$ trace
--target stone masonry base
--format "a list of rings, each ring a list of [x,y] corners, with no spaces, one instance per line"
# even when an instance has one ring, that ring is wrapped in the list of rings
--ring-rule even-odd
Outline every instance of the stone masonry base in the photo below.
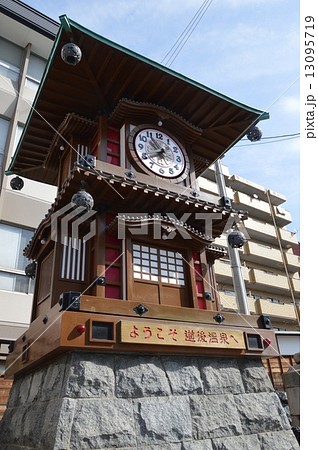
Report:
[[[15,381],[11,391],[7,409],[0,425],[0,449],[5,450],[32,449],[51,450],[73,449],[77,450],[92,449],[197,450],[291,450],[299,448],[285,413],[268,377],[260,359],[250,359],[180,356],[161,356],[80,352],[71,352],[45,366]]]

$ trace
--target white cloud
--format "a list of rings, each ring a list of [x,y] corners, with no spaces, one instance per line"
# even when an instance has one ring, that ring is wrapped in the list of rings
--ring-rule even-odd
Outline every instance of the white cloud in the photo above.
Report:
[[[299,114],[300,108],[300,101],[299,97],[290,96],[286,96],[281,98],[279,104],[279,108],[283,114],[290,114],[294,115],[295,114]]]

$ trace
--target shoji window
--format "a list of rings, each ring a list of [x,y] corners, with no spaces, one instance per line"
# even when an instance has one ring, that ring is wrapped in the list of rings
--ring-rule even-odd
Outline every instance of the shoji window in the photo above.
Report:
[[[175,252],[170,250],[161,249],[150,246],[135,244],[133,244],[133,275],[135,279],[146,280],[168,284],[183,286],[185,285],[184,264],[182,256],[179,252]]]

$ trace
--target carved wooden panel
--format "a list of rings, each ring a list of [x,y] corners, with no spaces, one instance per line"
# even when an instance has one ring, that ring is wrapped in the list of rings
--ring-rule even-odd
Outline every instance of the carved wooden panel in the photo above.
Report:
[[[43,260],[41,264],[41,269],[39,274],[39,278],[38,295],[37,302],[38,304],[42,302],[50,295],[51,283],[53,263],[53,259],[54,251],[52,250]]]

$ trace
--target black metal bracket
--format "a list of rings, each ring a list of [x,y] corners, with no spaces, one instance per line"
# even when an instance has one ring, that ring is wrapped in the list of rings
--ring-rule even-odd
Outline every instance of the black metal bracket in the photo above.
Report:
[[[260,321],[260,326],[265,329],[271,329],[272,327],[270,316],[266,315],[260,315],[259,319]]]
[[[140,316],[141,316],[145,314],[149,311],[144,305],[140,304],[133,308],[133,310]]]
[[[80,299],[81,293],[79,292],[69,291],[71,292],[66,292],[62,293],[59,300],[59,305],[60,303],[61,307],[60,311],[68,310],[69,311],[79,311],[80,309]]]
[[[94,280],[94,284],[97,285],[102,286],[106,286],[106,278],[103,276],[97,276]]]
[[[86,168],[95,168],[96,166],[96,157],[92,155],[86,155],[82,157],[79,162],[80,165]]]
[[[225,319],[225,318],[222,314],[218,313],[214,316],[213,315],[214,320],[218,323],[221,324]]]
[[[225,196],[224,195],[221,199],[221,204],[226,208],[232,208],[232,204],[230,198]]]

